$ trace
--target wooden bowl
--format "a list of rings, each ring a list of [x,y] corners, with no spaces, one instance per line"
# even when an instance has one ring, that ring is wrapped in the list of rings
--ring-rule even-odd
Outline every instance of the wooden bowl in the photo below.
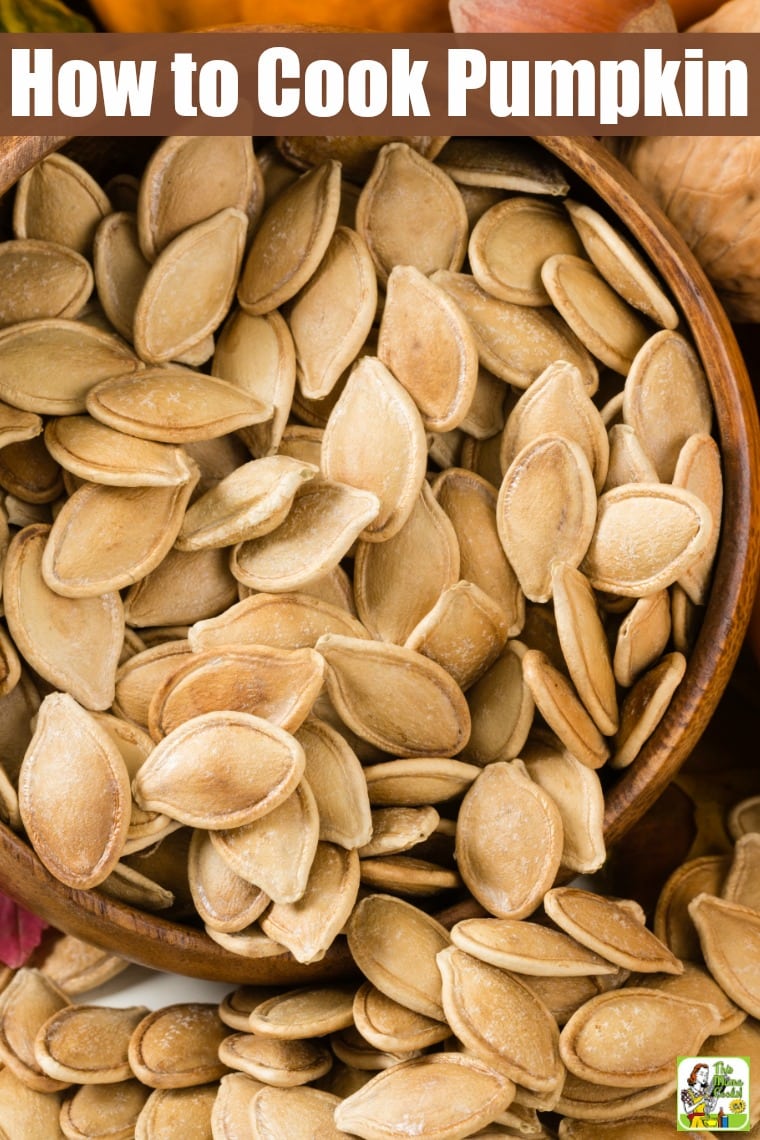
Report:
[[[705,276],[682,239],[627,171],[595,139],[552,137],[537,140],[567,166],[574,194],[613,212],[651,258],[682,311],[710,382],[724,467],[725,496],[722,535],[711,592],[700,631],[683,680],[666,715],[631,767],[611,776],[606,793],[605,834],[609,846],[624,834],[657,798],[689,754],[710,719],[732,671],[747,628],[760,562],[760,442],[756,406],[742,357],[728,321]],[[46,870],[24,839],[0,824],[0,886],[53,925],[142,964],[162,970],[233,983],[291,984],[340,976],[352,970],[348,951],[340,938],[322,962],[303,967],[289,956],[252,961],[225,951],[199,930],[112,901],[98,891],[74,891],[60,884]],[[31,164],[65,143],[70,154],[94,172],[107,175],[122,169],[127,149],[139,166],[157,140],[22,136],[0,139],[0,193],[5,193]]]

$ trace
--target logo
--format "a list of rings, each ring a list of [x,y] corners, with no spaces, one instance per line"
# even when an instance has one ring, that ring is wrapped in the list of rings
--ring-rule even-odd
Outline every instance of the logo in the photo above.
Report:
[[[749,1132],[750,1064],[748,1057],[679,1057],[677,1065],[677,1131],[718,1131]]]

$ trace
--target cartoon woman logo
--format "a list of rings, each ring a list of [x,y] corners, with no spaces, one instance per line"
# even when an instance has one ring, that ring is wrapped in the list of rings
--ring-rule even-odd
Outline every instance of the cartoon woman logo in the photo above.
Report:
[[[688,1119],[690,1128],[697,1129],[711,1127],[706,1118],[711,1117],[715,1110],[719,1099],[713,1095],[713,1085],[710,1081],[710,1072],[709,1067],[705,1062],[696,1063],[686,1081],[687,1087],[681,1090],[681,1100]]]

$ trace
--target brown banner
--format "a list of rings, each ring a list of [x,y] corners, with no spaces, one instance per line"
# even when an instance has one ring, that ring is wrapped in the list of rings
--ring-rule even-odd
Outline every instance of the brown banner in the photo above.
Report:
[[[11,135],[38,134],[137,135],[180,134],[455,134],[621,135],[640,134],[760,134],[760,35],[531,34],[507,35],[308,33],[298,32],[150,34],[0,35],[0,133]]]

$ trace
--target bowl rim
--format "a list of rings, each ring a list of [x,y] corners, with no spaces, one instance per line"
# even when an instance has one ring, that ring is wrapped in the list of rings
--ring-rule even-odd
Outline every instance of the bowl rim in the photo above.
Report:
[[[619,773],[605,795],[604,835],[608,848],[627,832],[664,791],[703,733],[727,685],[744,640],[760,571],[760,421],[746,366],[729,321],[707,277],[685,241],[642,186],[597,139],[571,136],[532,136],[581,180],[613,211],[650,258],[681,309],[704,366],[714,402],[724,468],[724,509],[720,542],[704,618],[682,682],[671,701],[666,714],[633,763]],[[145,966],[201,978],[244,984],[291,984],[345,977],[355,970],[344,939],[337,939],[322,961],[304,966],[288,955],[252,960],[225,950],[200,929],[133,908],[94,890],[73,890],[53,878],[24,839],[0,822],[0,886],[53,926]],[[11,136],[0,140],[0,194],[5,194],[28,168],[79,136]]]

